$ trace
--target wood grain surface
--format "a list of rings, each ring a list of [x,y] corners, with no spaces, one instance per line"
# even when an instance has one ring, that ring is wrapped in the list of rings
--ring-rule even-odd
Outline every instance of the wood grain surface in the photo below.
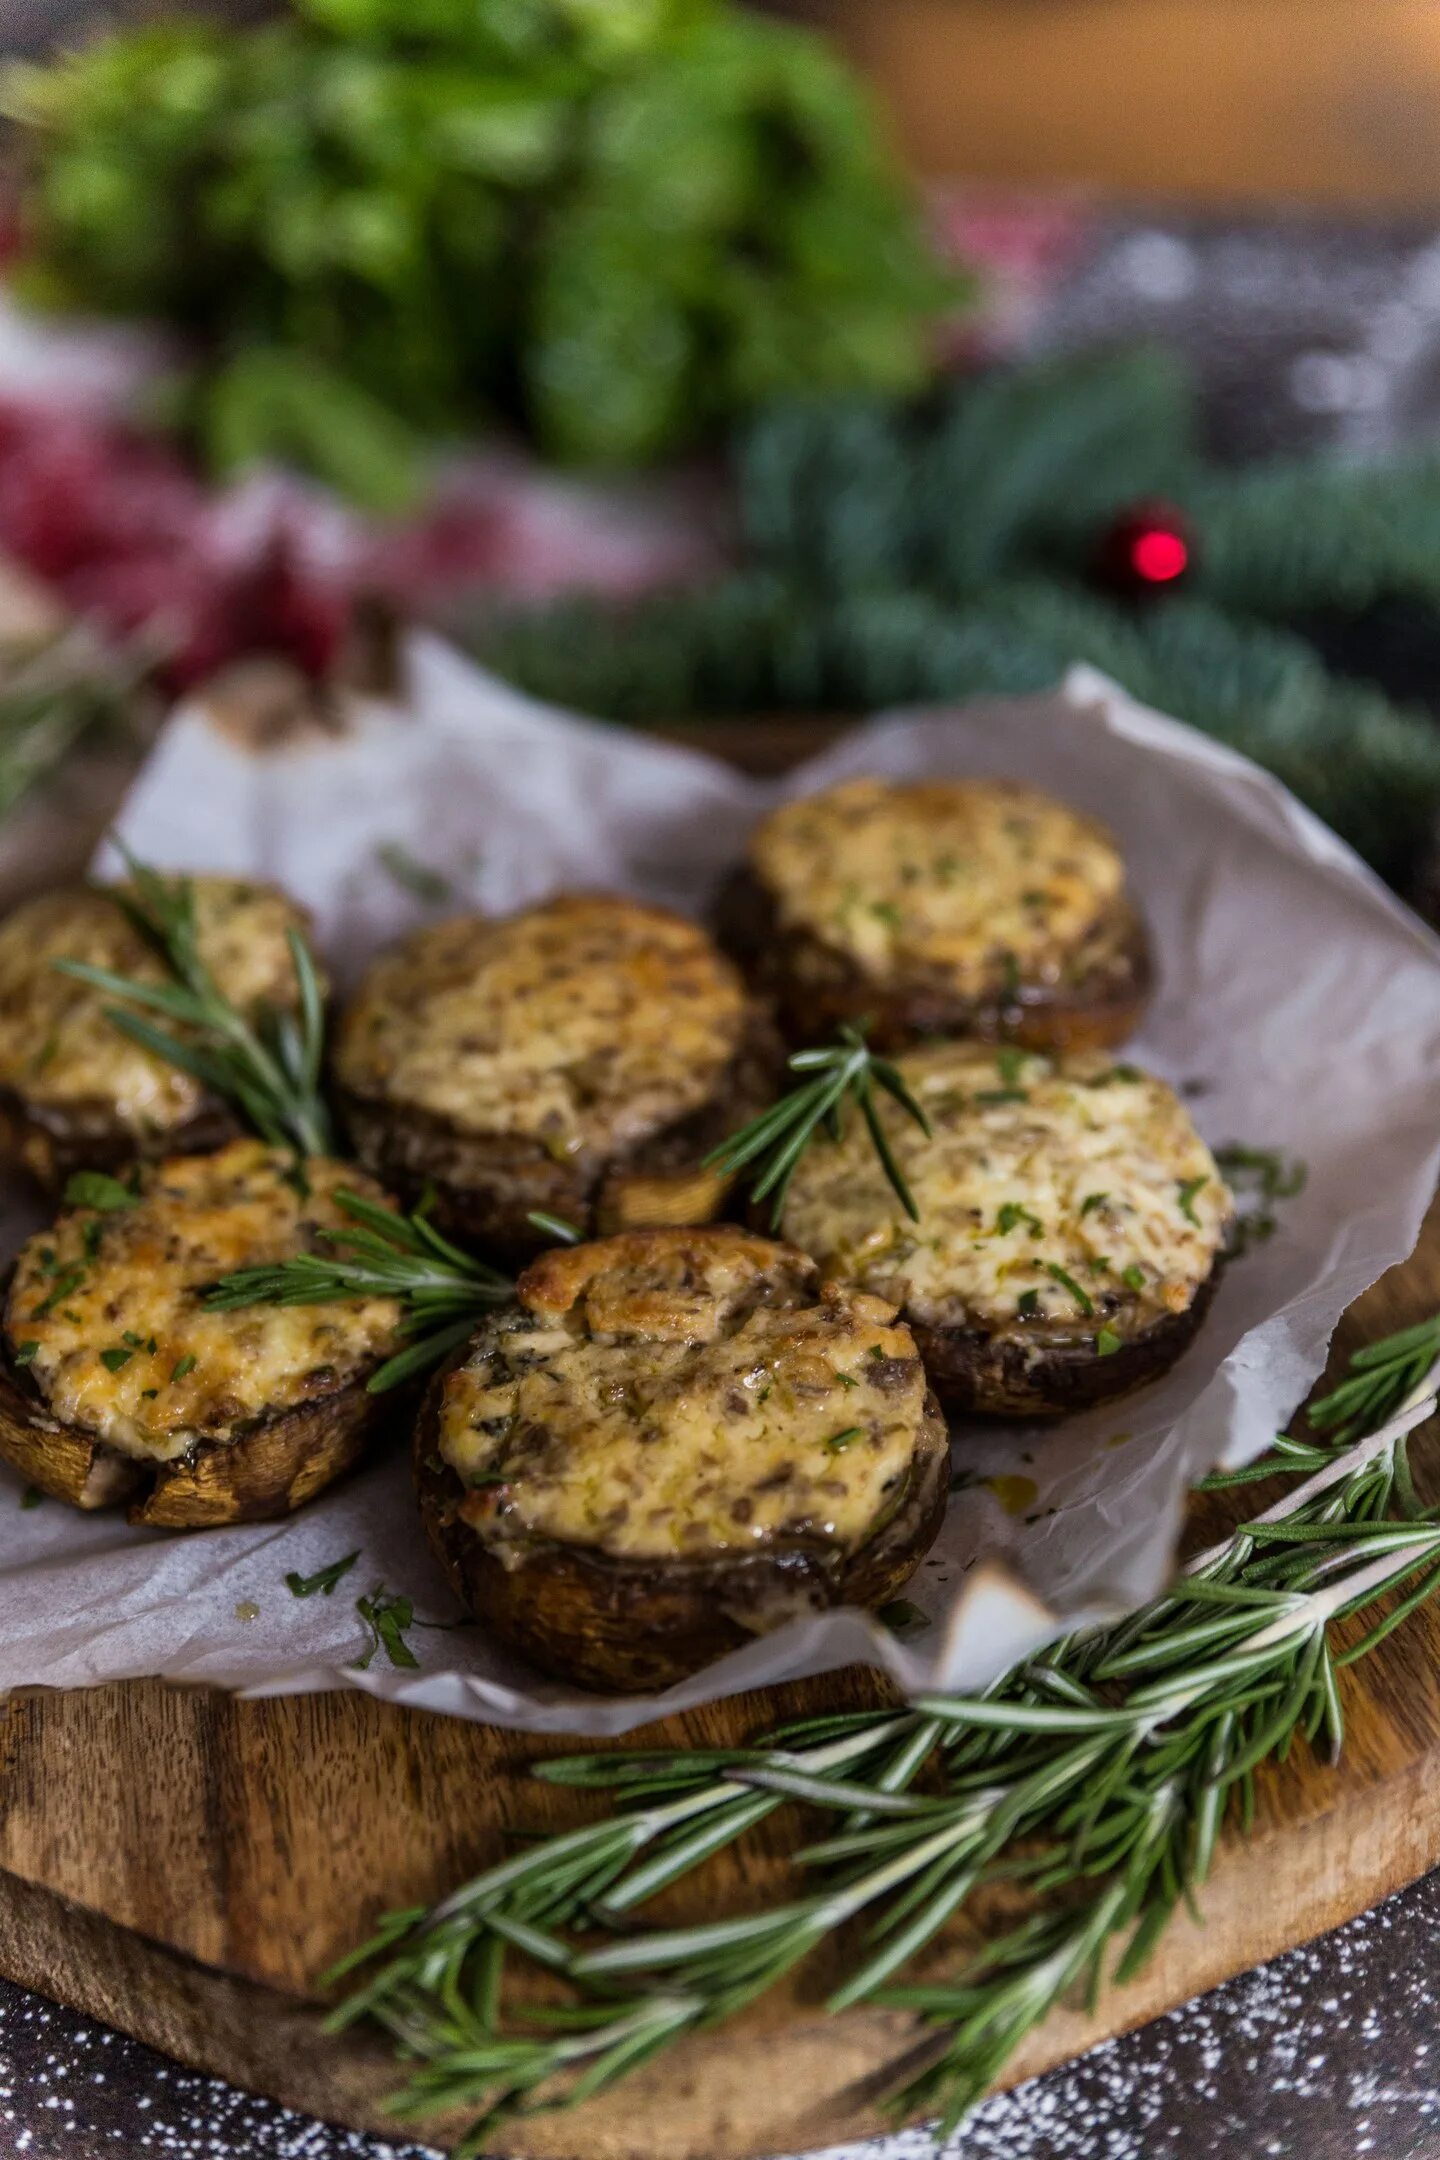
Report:
[[[353,1692],[246,1703],[210,1692],[136,1683],[79,1692],[19,1694],[0,1709],[0,1972],[150,2042],[183,2061],[335,2121],[394,2130],[383,2109],[396,2067],[377,2041],[324,2038],[315,2006],[315,1977],[388,1907],[429,1901],[505,1851],[510,1830],[555,1830],[583,1818],[593,1802],[526,1777],[526,1762],[567,1747],[377,1703]],[[1097,2006],[1054,2016],[1010,2067],[1022,2078],[1339,1922],[1440,1861],[1440,1610],[1419,1613],[1372,1658],[1342,1676],[1349,1744],[1338,1772],[1301,1753],[1261,1776],[1254,1832],[1225,1840],[1203,1902],[1204,1924],[1177,1922],[1145,1976]],[[822,2015],[827,1955],[730,2028],[693,2038],[586,2108],[508,2129],[502,2150],[554,2160],[705,2160],[803,2150],[886,2127],[885,2093],[934,2045],[917,2021],[898,2011]],[[731,1745],[789,1714],[884,1701],[884,1682],[856,1671],[713,1706],[647,1730],[654,1745]],[[781,1815],[667,1898],[666,1917],[700,1917],[781,1894],[792,1881],[785,1854],[808,1826]],[[1433,1210],[1416,1255],[1365,1296],[1342,1325],[1335,1354],[1440,1308],[1440,1210]],[[1190,1530],[1201,1541],[1273,1495],[1263,1485],[1195,1510]],[[1440,1436],[1431,1429],[1417,1441],[1418,1462],[1440,1485]],[[427,2123],[425,2137],[440,2144],[462,2124]],[[959,1948],[959,1927],[933,1956],[937,1965]]]

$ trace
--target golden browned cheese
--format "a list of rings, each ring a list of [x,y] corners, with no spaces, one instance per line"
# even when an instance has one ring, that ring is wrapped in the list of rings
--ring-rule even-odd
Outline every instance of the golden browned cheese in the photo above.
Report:
[[[211,1156],[172,1158],[140,1173],[137,1203],[107,1211],[76,1208],[26,1244],[19,1256],[4,1316],[8,1348],[60,1423],[85,1431],[127,1455],[165,1461],[184,1455],[196,1441],[228,1442],[259,1418],[329,1396],[396,1350],[399,1305],[387,1297],[302,1307],[253,1306],[231,1311],[207,1310],[203,1290],[225,1272],[318,1249],[316,1231],[346,1224],[334,1195],[340,1186],[383,1200],[379,1187],[350,1165],[318,1159],[307,1163],[308,1195],[297,1191],[291,1155],[244,1139]]]
[[[170,979],[159,958],[110,897],[99,889],[71,888],[26,903],[0,925],[0,1084],[38,1104],[57,1106],[92,1101],[107,1103],[120,1123],[136,1133],[165,1131],[195,1113],[203,1094],[196,1080],[127,1038],[104,1015],[116,1000],[55,970],[56,959],[74,959],[155,985]],[[274,888],[225,878],[192,878],[200,954],[222,992],[243,1010],[263,1001],[293,1006],[297,990],[286,931],[306,929],[305,913]]]
[[[947,1044],[914,1052],[895,1061],[933,1128],[929,1139],[887,1097],[880,1100],[884,1126],[919,1210],[918,1223],[906,1216],[859,1121],[852,1119],[840,1142],[816,1141],[799,1164],[784,1207],[784,1235],[815,1257],[823,1271],[892,1298],[914,1319],[939,1327],[998,1329],[1036,1322],[1129,1339],[1162,1318],[1188,1309],[1223,1245],[1234,1205],[1213,1157],[1168,1085],[1097,1052],[1058,1061],[1008,1048]]]
[[[916,972],[940,978],[958,995],[998,995],[1015,982],[1058,981],[1072,952],[1121,896],[1125,870],[1112,840],[1102,827],[1037,791],[1013,782],[929,780],[907,784],[862,777],[777,808],[750,841],[750,864],[776,906],[782,929],[803,931],[879,979]]]
[[[562,896],[504,920],[461,919],[422,930],[374,964],[342,1024],[336,1061],[340,1082],[358,1095],[419,1109],[471,1134],[504,1135],[540,1143],[562,1160],[586,1147],[611,1153],[683,1117],[706,1102],[738,1047],[746,1009],[740,980],[699,927],[667,911],[604,895]]]
[[[925,1418],[926,1384],[912,1337],[886,1301],[819,1283],[813,1266],[794,1250],[731,1228],[643,1231],[544,1256],[521,1277],[518,1306],[485,1321],[468,1358],[447,1379],[440,1418],[440,1454],[470,1488],[461,1513],[504,1560],[533,1540],[554,1540],[629,1558],[670,1559],[741,1553],[804,1538],[851,1551],[884,1521],[900,1497]]]

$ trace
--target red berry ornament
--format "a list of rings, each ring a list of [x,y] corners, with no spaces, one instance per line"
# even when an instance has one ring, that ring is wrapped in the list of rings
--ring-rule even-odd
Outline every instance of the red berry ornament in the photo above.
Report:
[[[1162,501],[1146,501],[1127,508],[1113,522],[1101,543],[1097,567],[1102,581],[1120,593],[1136,598],[1182,586],[1195,563],[1195,542],[1188,520],[1176,506]]]

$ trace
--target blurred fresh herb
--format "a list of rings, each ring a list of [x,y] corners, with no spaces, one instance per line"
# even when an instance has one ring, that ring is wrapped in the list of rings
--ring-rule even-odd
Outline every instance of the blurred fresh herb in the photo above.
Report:
[[[139,734],[144,716],[143,685],[158,655],[138,645],[121,650],[103,644],[86,624],[74,624],[50,638],[0,646],[0,818],[7,814],[30,788],[51,773],[82,740],[105,737],[123,740]]]
[[[12,66],[0,92],[29,149],[20,286],[32,302],[162,318],[193,339],[198,359],[179,403],[218,468],[278,454],[380,509],[403,508],[415,491],[421,438],[466,435],[498,416],[521,424],[547,452],[569,460],[634,463],[665,453],[779,392],[914,388],[928,372],[930,320],[960,289],[934,262],[860,84],[816,36],[715,0],[528,0],[295,0],[282,19],[239,31],[182,19],[119,32],[47,65]]]

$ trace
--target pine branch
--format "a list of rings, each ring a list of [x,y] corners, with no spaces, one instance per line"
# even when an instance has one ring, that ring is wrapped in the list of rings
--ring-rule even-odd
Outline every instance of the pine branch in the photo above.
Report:
[[[543,1840],[469,1882],[429,1913],[396,1914],[334,1974],[368,1973],[332,2017],[336,2027],[373,2018],[422,2063],[396,2105],[408,2117],[462,2104],[482,2111],[456,2153],[476,2155],[509,2115],[584,2099],[688,2031],[720,2022],[774,1983],[844,1923],[862,1923],[860,1943],[830,2009],[870,1999],[911,2008],[946,2032],[944,2052],[896,2097],[902,2112],[938,2108],[948,2129],[999,2074],[1027,2031],[1074,1987],[1133,1975],[1205,1882],[1226,1816],[1248,1825],[1255,1771],[1304,1736],[1338,1756],[1345,1731],[1337,1675],[1440,1588],[1440,1523],[1412,1507],[1407,1435],[1433,1409],[1440,1316],[1358,1354],[1348,1379],[1317,1408],[1340,1430],[1360,1432],[1346,1450],[1331,1449],[1298,1489],[1212,1550],[1133,1616],[1059,1641],[977,1697],[927,1696],[903,1710],[815,1720],[735,1751],[585,1755],[539,1766],[542,1778],[611,1793],[614,1811],[568,1834]],[[835,1826],[797,1855],[803,1888],[782,1905],[675,1928],[636,1928],[633,1911],[780,1806],[799,1803],[827,1812]],[[952,1978],[907,1988],[896,1977],[981,1885],[1000,1876],[1029,1883],[1036,1909]],[[506,2004],[504,1966],[516,1950],[570,1982],[571,2006],[545,2014]],[[1366,1632],[1340,1651],[1334,1627],[1394,1594]]]

